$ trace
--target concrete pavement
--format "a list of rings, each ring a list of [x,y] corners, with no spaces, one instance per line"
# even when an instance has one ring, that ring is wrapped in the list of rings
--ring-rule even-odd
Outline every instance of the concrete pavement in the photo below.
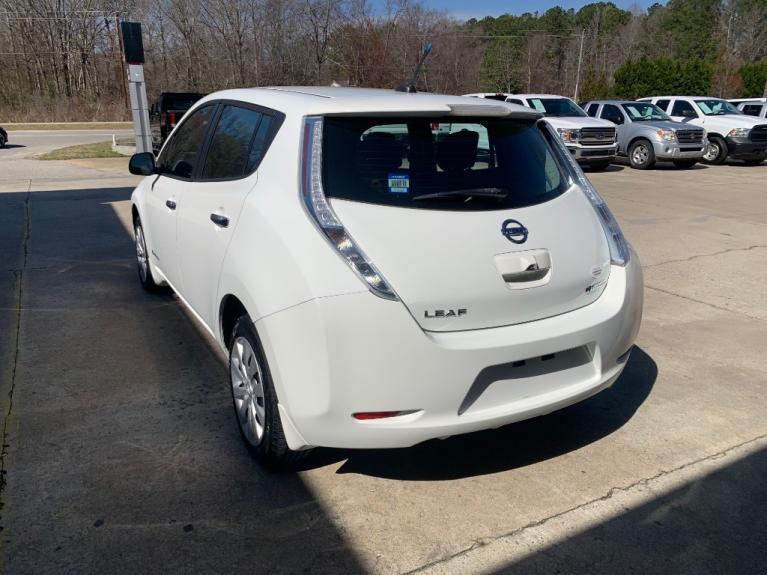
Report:
[[[626,372],[612,389],[567,410],[497,430],[431,442],[408,450],[358,451],[317,450],[298,474],[268,474],[248,459],[232,419],[223,359],[172,295],[153,297],[142,292],[135,277],[127,201],[134,179],[118,172],[116,166],[44,162],[56,166],[0,180],[0,373],[5,448],[2,463],[7,481],[2,494],[2,561],[8,573],[113,572],[249,572],[621,573],[625,572],[754,573],[764,568],[767,506],[762,478],[767,470],[767,368],[761,360],[767,343],[764,271],[767,258],[767,166],[637,171],[618,166],[590,176],[609,203],[643,260],[647,287],[643,328]]]

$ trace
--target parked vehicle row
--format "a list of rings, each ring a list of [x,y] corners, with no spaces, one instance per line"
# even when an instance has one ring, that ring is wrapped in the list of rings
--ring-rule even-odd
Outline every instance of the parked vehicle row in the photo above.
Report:
[[[584,399],[612,385],[626,365],[641,320],[643,296],[641,265],[606,205],[577,164],[557,131],[535,109],[450,96],[345,88],[289,87],[233,90],[213,94],[196,103],[171,134],[156,160],[150,152],[131,157],[130,172],[146,176],[131,195],[139,282],[150,292],[167,283],[229,355],[229,375],[235,421],[249,450],[261,460],[288,463],[309,447],[372,448],[406,447],[430,439],[496,427],[556,410]],[[583,116],[584,125],[600,121]]]
[[[582,165],[598,169],[606,167],[617,156],[626,156],[633,168],[647,169],[660,160],[673,162],[678,168],[690,168],[700,161],[710,164],[719,164],[730,158],[753,166],[767,159],[767,124],[761,120],[767,115],[767,98],[751,98],[730,102],[717,98],[677,96],[643,98],[637,101],[615,100],[601,100],[585,102],[578,106],[571,100],[560,96],[498,93],[475,93],[466,96],[505,101],[535,109],[543,113],[549,123],[556,128],[575,159]],[[598,127],[586,123],[583,116],[589,117],[603,127],[610,126],[614,133],[614,137],[607,132],[601,132],[602,142],[590,138]]]
[[[707,144],[706,133],[704,129],[673,121],[669,116],[655,105],[644,102],[613,100],[588,101],[583,106],[589,116],[609,121],[616,125],[619,155],[628,157],[631,167],[638,169],[647,169],[654,165],[657,160],[671,160],[678,168],[689,168],[695,165],[704,154]]]
[[[767,124],[752,116],[745,115],[730,102],[718,98],[679,96],[664,96],[658,97],[643,98],[638,101],[650,102],[667,112],[673,120],[700,127],[706,130],[709,143],[702,160],[710,164],[721,164],[728,158],[744,161],[748,165],[757,165],[767,158]]]
[[[618,150],[615,125],[610,122],[590,117],[572,100],[561,96],[546,94],[516,94],[476,93],[465,96],[497,100],[501,98],[506,102],[525,106],[541,113],[560,135],[567,148],[579,164],[596,169],[604,169],[614,160]]]

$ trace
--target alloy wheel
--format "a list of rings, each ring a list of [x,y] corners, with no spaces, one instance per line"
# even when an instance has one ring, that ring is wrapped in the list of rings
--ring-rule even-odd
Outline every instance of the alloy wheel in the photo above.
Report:
[[[241,429],[249,443],[254,446],[259,446],[264,436],[266,412],[265,405],[263,373],[255,352],[249,341],[243,337],[237,337],[232,347],[230,358],[230,375],[235,409]]]
[[[714,142],[710,142],[703,156],[706,161],[712,162],[716,160],[720,153],[720,149],[718,145]]]
[[[633,150],[631,159],[633,164],[638,165],[642,165],[648,161],[649,155],[649,151],[645,145],[641,144],[635,146]]]

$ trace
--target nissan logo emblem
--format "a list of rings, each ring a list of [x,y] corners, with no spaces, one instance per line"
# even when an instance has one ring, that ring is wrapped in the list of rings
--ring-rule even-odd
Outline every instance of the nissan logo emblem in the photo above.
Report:
[[[527,240],[529,233],[528,229],[518,221],[513,219],[506,219],[501,226],[501,232],[510,242],[517,244],[522,244]]]

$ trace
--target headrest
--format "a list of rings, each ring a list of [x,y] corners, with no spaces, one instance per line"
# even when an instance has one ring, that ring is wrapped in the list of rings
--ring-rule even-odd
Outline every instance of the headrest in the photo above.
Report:
[[[476,161],[477,151],[479,136],[478,132],[462,129],[461,131],[449,134],[443,137],[438,144],[437,151],[437,162],[439,167],[446,172],[460,172],[472,167]]]
[[[357,164],[360,174],[380,174],[396,170],[402,162],[404,148],[395,138],[393,134],[382,132],[374,132],[369,134],[357,145]]]

